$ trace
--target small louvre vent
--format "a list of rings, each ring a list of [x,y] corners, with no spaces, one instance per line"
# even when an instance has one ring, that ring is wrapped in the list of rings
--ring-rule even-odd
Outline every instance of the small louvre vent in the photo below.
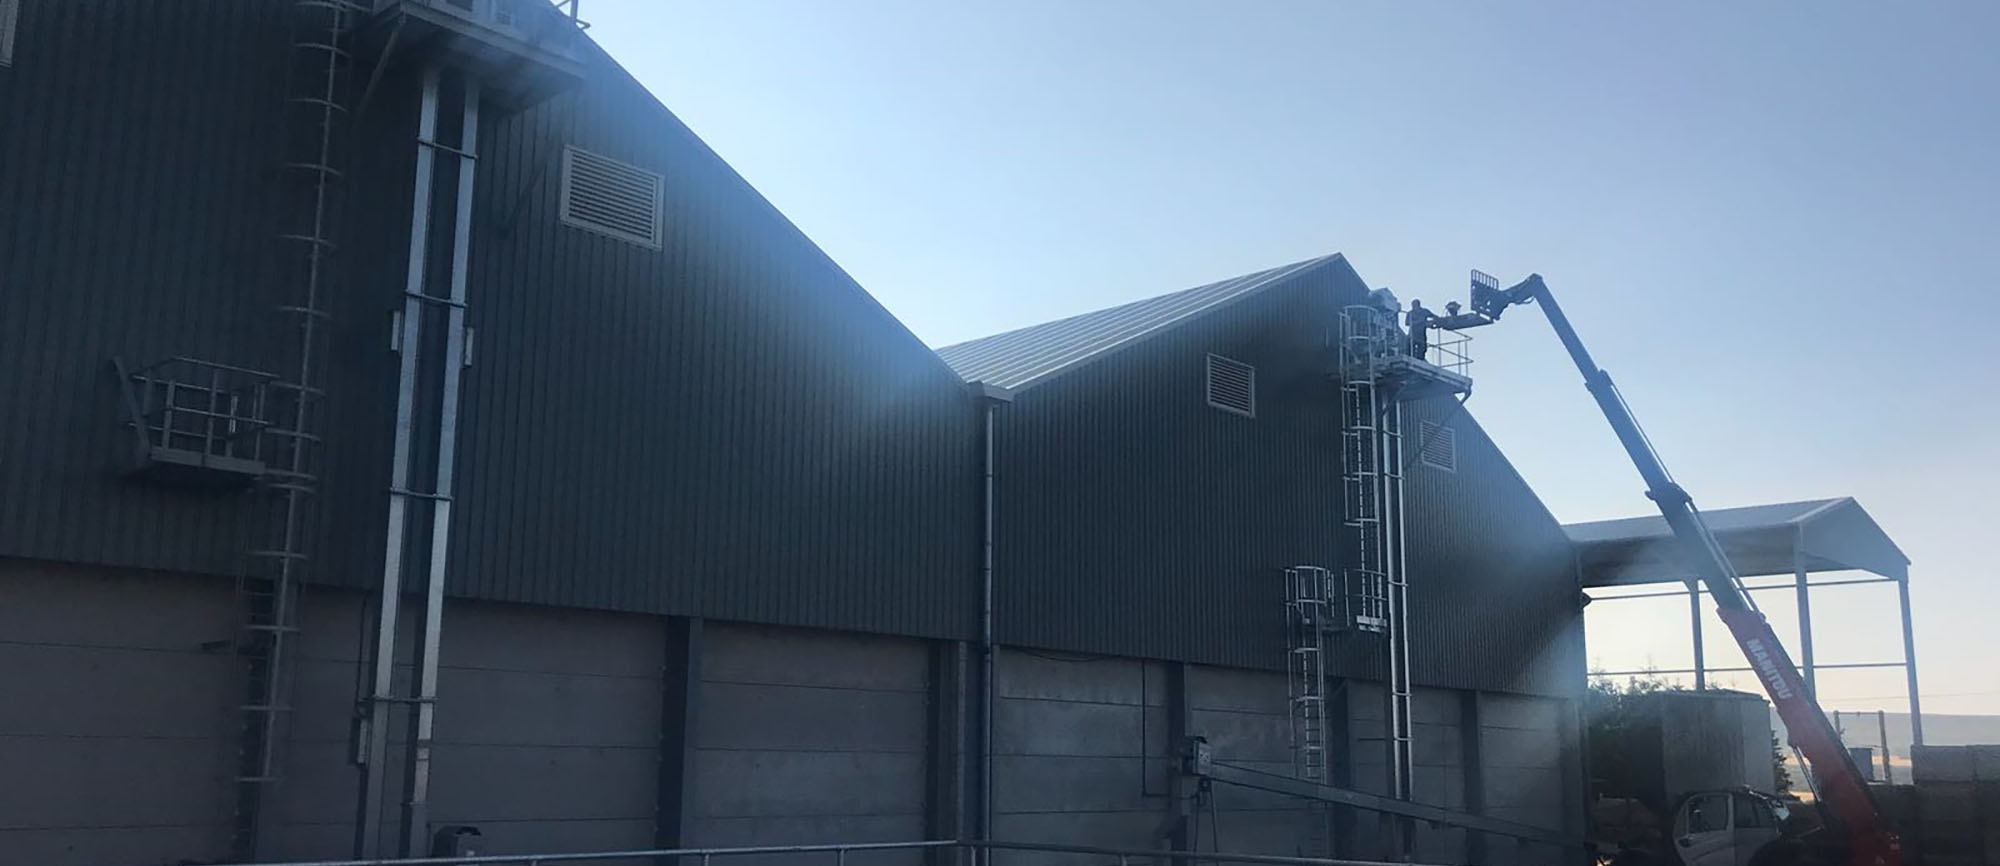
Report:
[[[13,61],[14,45],[20,9],[20,0],[0,0],[0,67],[11,66]]]
[[[1456,445],[1454,428],[1426,421],[1420,425],[1422,439],[1420,445],[1420,459],[1424,465],[1448,471],[1456,471]]]
[[[562,221],[569,225],[656,249],[660,247],[660,219],[661,179],[660,175],[577,148],[566,148],[562,192]]]
[[[1249,417],[1255,417],[1255,370],[1251,365],[1210,353],[1207,357],[1206,395],[1208,404],[1215,408]]]

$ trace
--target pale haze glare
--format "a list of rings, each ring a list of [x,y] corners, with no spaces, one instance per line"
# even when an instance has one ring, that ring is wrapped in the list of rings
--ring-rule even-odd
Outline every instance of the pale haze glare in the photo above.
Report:
[[[1992,304],[2000,255],[2000,4],[1479,4],[1276,2],[683,2],[586,0],[592,36],[925,342],[938,346],[1333,251],[1345,252],[1365,278],[1434,307],[1464,295],[1468,267],[1511,279],[1542,272],[1683,483],[1707,507],[1854,495],[1910,555],[1926,713],[2000,713],[2000,599],[1989,552],[2000,535],[2000,407]],[[1527,309],[1478,334],[1472,411],[1560,520],[1571,521],[1649,513],[1639,482],[1544,322]],[[1685,601],[1595,603],[1589,656],[1600,669],[1689,666]],[[1881,585],[1820,591],[1813,614],[1820,662],[1898,660],[1895,591]],[[1820,692],[1832,708],[1903,710],[1900,671],[1824,672]],[[1711,616],[1709,664],[1737,665],[1738,653]],[[1788,594],[1765,604],[1787,640],[1795,633]]]

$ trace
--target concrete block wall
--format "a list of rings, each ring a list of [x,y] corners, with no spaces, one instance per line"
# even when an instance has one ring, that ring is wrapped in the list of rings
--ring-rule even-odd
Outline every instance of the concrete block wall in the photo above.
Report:
[[[1161,665],[1128,659],[1089,658],[1006,649],[995,665],[994,836],[999,839],[1127,848],[1160,848],[1169,793],[1168,768],[1173,750],[1167,739],[1165,679]],[[995,859],[1008,865],[1071,862],[1073,858],[1010,852]]]
[[[1480,697],[1480,746],[1486,813],[1494,818],[1552,829],[1574,829],[1565,777],[1564,732],[1565,703],[1557,699],[1484,692]],[[1549,853],[1544,848],[1519,851],[1511,841],[1491,840],[1489,862],[1502,866],[1518,862],[1538,862]]]
[[[1917,746],[1912,749],[1915,827],[1904,827],[1905,845],[1912,845],[1927,863],[2000,863],[2000,745],[1959,745],[1951,746]]]
[[[0,748],[0,864],[121,864],[205,860],[226,849],[236,755],[237,707],[244,693],[244,668],[228,647],[235,636],[233,594],[223,581],[157,574],[76,568],[0,559]]]
[[[1460,727],[1460,695],[1458,691],[1417,687],[1411,693],[1414,801],[1461,811],[1469,809],[1464,785],[1466,774]],[[1378,682],[1350,681],[1345,685],[1350,720],[1348,748],[1352,764],[1352,783],[1356,789],[1375,794],[1387,794],[1387,762],[1383,690]],[[1464,832],[1451,827],[1434,828],[1420,822],[1415,827],[1415,854],[1418,861],[1463,862],[1466,853]],[[1350,851],[1360,856],[1386,856],[1380,820],[1374,813],[1361,813],[1355,822],[1356,846]]]
[[[494,854],[651,848],[659,825],[663,781],[683,786],[686,844],[712,846],[924,839],[933,739],[934,646],[924,640],[709,622],[700,631],[688,748],[669,743],[688,763],[676,781],[661,741],[681,707],[670,689],[674,630],[658,617],[453,600],[445,615],[431,821],[479,825]],[[232,588],[224,579],[77,569],[0,561],[0,731],[0,864],[135,864],[216,860],[227,850],[244,668],[230,648],[237,629]],[[996,675],[995,835],[1004,839],[1140,849],[1163,847],[1175,811],[1168,664],[1130,659],[1090,658],[1006,648]],[[361,593],[314,591],[305,598],[282,774],[271,801],[268,858],[297,859],[346,856],[359,777],[349,758],[358,647],[366,607]],[[1478,736],[1489,815],[1561,828],[1564,824],[1561,701],[1486,693]],[[1279,774],[1292,771],[1286,678],[1274,672],[1190,666],[1186,676],[1187,732],[1208,738],[1218,761]],[[1287,798],[1217,785],[1213,810],[1199,814],[1198,848],[1287,855],[1311,853],[1324,843],[1314,812]],[[1418,800],[1454,809],[1468,808],[1460,692],[1420,689],[1414,696]],[[1360,681],[1346,686],[1352,784],[1382,791],[1381,691]],[[1418,858],[1459,863],[1467,849],[1461,832],[1418,825]],[[393,713],[384,826],[396,827],[406,712]],[[1358,814],[1356,855],[1370,856],[1375,816]],[[915,866],[917,853],[849,859]],[[1075,857],[1011,855],[1017,863],[1071,863]],[[1508,863],[1511,845],[1495,844],[1490,862]],[[413,616],[401,632],[406,651],[414,637]]]
[[[469,601],[451,601],[445,608],[432,772],[431,823],[477,825],[488,851],[510,853],[647,848],[653,844],[660,738],[663,625],[656,617]],[[311,592],[303,602],[290,737],[276,798],[269,857],[287,859],[342,857],[350,854],[359,777],[348,756],[364,598],[357,592]],[[402,797],[407,711],[400,707],[393,713],[383,825],[393,834]],[[406,652],[415,638],[414,612],[407,612],[398,642]],[[409,665],[397,668],[398,688],[408,682]]]
[[[690,786],[696,804],[689,842],[701,846],[800,844],[835,841],[910,841],[924,838],[929,660],[923,640],[709,622],[704,629],[695,755]],[[916,853],[850,856],[852,863],[915,863]],[[769,858],[772,863],[797,863],[796,859]]]
[[[1190,665],[1188,683],[1191,734],[1206,737],[1217,762],[1288,776],[1294,772],[1287,679],[1282,673]],[[1310,809],[1294,798],[1219,784],[1214,790],[1214,812],[1198,817],[1197,849],[1286,856],[1325,856],[1326,837],[1323,814]]]

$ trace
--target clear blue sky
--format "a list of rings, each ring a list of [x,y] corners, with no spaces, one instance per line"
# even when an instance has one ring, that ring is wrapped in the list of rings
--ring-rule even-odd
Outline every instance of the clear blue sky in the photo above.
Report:
[[[2000,712],[1995,574],[1986,547],[2000,531],[2000,415],[1992,305],[2000,243],[2000,4],[1481,4],[1075,0],[973,4],[902,0],[712,3],[586,0],[593,36],[920,337],[936,346],[1338,250],[1371,282],[1432,303],[1462,296],[1468,267],[1510,278],[1541,271],[1631,400],[1679,478],[1707,507],[1856,495],[1912,556],[1927,712]],[[1545,325],[1529,311],[1479,334],[1473,411],[1561,520],[1644,514],[1638,483]],[[1592,661],[1604,669],[1687,664],[1684,606],[1592,606]],[[1814,619],[1823,662],[1895,658],[1894,592],[1886,587],[1824,590]],[[1901,709],[1899,674],[1826,674],[1821,691],[1839,707]],[[1733,646],[1716,642],[1711,659],[1734,660]]]

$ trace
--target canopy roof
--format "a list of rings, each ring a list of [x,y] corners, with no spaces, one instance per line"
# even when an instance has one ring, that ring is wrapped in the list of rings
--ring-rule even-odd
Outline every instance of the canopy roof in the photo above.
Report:
[[[1741,576],[1792,574],[1802,566],[1806,572],[1857,570],[1897,579],[1906,577],[1909,560],[1887,534],[1853,498],[1837,498],[1703,511],[1703,515]],[[1565,524],[1564,529],[1575,547],[1582,585],[1586,588],[1664,582],[1682,582],[1692,576],[1663,517],[1654,516]]]

